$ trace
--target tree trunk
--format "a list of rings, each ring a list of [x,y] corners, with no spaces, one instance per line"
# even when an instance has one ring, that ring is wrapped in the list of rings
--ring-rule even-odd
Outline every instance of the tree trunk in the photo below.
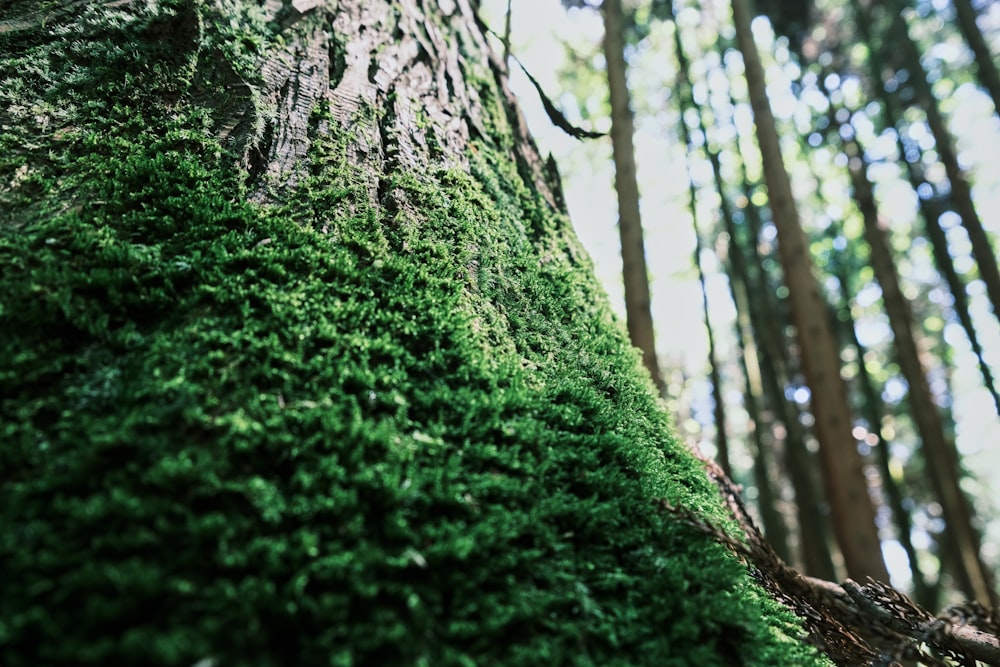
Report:
[[[856,350],[858,369],[858,382],[863,403],[860,413],[868,423],[868,428],[878,438],[874,449],[882,480],[882,487],[893,518],[900,543],[906,554],[913,584],[913,598],[925,608],[933,609],[934,596],[920,567],[916,549],[912,540],[913,523],[911,514],[906,507],[901,487],[903,480],[898,480],[893,476],[890,444],[883,434],[882,417],[884,413],[884,403],[870,373],[865,358],[868,350],[862,345],[857,334],[857,325],[851,314],[850,306],[854,293],[850,285],[850,271],[845,265],[838,265],[836,275],[843,298],[841,309],[845,314],[845,334],[848,344]]]
[[[815,486],[811,456],[806,448],[804,432],[799,420],[800,411],[785,395],[784,389],[789,379],[787,347],[784,345],[775,302],[756,244],[760,229],[759,212],[750,200],[752,194],[744,163],[740,160],[743,194],[748,202],[743,211],[744,223],[738,228],[723,178],[719,151],[707,145],[706,152],[712,167],[714,183],[720,197],[720,215],[729,240],[728,273],[746,360],[744,371],[751,387],[758,386],[770,403],[771,412],[785,425],[783,448],[779,448],[775,432],[760,433],[765,424],[756,419],[752,436],[759,451],[767,446],[782,451],[786,470],[794,492],[802,571],[812,576],[832,581],[837,578],[825,527],[827,521],[822,508],[821,494]],[[772,518],[777,527],[772,530],[775,548],[782,557],[788,559],[787,529]],[[675,42],[681,73],[689,71],[688,61],[681,42]],[[708,135],[701,110],[692,98],[689,103],[698,111],[699,128],[708,143]],[[748,410],[761,414],[761,406],[748,404]],[[751,391],[746,400],[757,402]],[[761,353],[757,353],[756,341],[760,341]],[[766,508],[762,507],[761,516],[766,517]],[[757,294],[760,298],[751,299],[749,294]],[[731,107],[735,108],[735,101],[730,97]]]
[[[882,292],[882,297],[892,333],[897,362],[909,388],[908,393],[909,411],[921,438],[921,451],[925,459],[931,484],[942,507],[946,526],[944,535],[946,540],[954,543],[962,565],[957,569],[959,588],[970,598],[991,606],[997,603],[988,571],[980,556],[980,538],[972,522],[972,510],[959,484],[960,477],[957,451],[954,444],[946,437],[939,407],[934,400],[921,358],[924,352],[919,349],[913,333],[913,317],[911,308],[902,291],[891,253],[886,231],[880,222],[871,186],[865,173],[865,165],[860,149],[855,145],[849,166],[853,192],[864,220],[864,236],[870,248],[870,263]]]
[[[696,241],[693,260],[696,267],[702,299],[703,318],[707,336],[708,347],[709,377],[713,402],[713,415],[716,426],[716,454],[715,459],[727,476],[732,476],[726,421],[726,412],[721,375],[715,341],[715,337],[711,320],[709,299],[705,274],[701,261],[703,247],[697,223],[696,211],[697,207],[695,186],[691,180],[691,204],[690,208]]]
[[[1000,117],[1000,74],[996,65],[995,58],[977,23],[978,13],[970,0],[953,0],[957,22],[961,32],[975,57],[975,65],[980,83],[990,96],[994,104],[995,112]]]
[[[853,197],[862,216],[864,237],[869,247],[869,261],[881,291],[886,314],[892,331],[896,359],[909,387],[909,412],[919,434],[931,484],[942,507],[946,526],[944,538],[954,545],[961,563],[957,571],[959,588],[970,598],[992,606],[996,602],[990,581],[991,577],[980,555],[980,538],[972,522],[972,509],[959,484],[958,456],[954,444],[946,436],[940,408],[933,398],[922,359],[927,353],[920,350],[913,332],[914,317],[909,301],[904,297],[890,249],[887,230],[880,220],[872,186],[867,176],[867,165],[863,150],[840,120],[836,106],[830,101],[829,119],[832,133],[841,138],[848,165]],[[902,510],[902,503],[892,495],[892,479],[886,479],[885,484],[890,490],[889,496],[895,514]],[[830,99],[830,94],[824,83],[825,71],[819,79],[820,90]],[[911,569],[919,576],[915,559],[911,557]],[[883,475],[888,471],[887,461],[883,461]],[[910,529],[907,524],[901,528],[901,533]],[[920,597],[927,598],[925,589]]]
[[[761,419],[762,412],[759,400],[764,394],[759,353],[750,323],[747,287],[739,270],[734,268],[731,272],[730,284],[737,315],[737,332],[741,356],[740,364],[746,379],[746,394],[744,398],[748,413],[753,421],[751,432],[754,482],[758,490],[757,499],[765,535],[779,557],[788,562],[792,562],[789,544],[789,530],[784,517],[778,506],[778,498],[772,476],[773,460],[772,455],[776,448],[775,432],[764,432],[764,425]],[[731,257],[740,251],[731,244]]]
[[[1000,268],[990,239],[983,226],[973,201],[970,185],[959,163],[953,140],[948,130],[937,100],[927,80],[927,74],[920,61],[919,49],[909,34],[908,28],[901,12],[905,5],[899,0],[893,0],[889,5],[891,23],[883,43],[894,43],[896,39],[901,43],[902,65],[909,73],[908,83],[913,87],[917,103],[924,112],[941,162],[944,166],[951,188],[951,197],[962,224],[968,235],[980,277],[983,281],[995,316],[1000,320]]]
[[[724,515],[713,484],[671,432],[667,417],[599,288],[558,202],[558,183],[531,142],[503,72],[466,0],[224,3],[171,0],[43,3],[5,2],[0,27],[0,449],[1,665],[143,665],[664,664],[818,664],[779,609],[727,550],[657,509],[663,499],[717,521]]]
[[[611,135],[615,173],[615,188],[618,196],[620,241],[623,266],[623,280],[628,332],[633,345],[641,350],[643,362],[661,395],[665,395],[666,389],[657,357],[651,307],[650,289],[640,213],[640,198],[636,173],[635,153],[633,144],[634,124],[627,81],[627,65],[625,59],[625,20],[621,0],[605,0],[601,5],[605,31],[603,46],[606,63],[612,122]]]
[[[890,444],[884,436],[882,428],[883,402],[869,372],[865,357],[867,351],[860,341],[851,307],[854,295],[850,277],[857,274],[858,268],[851,260],[856,256],[856,250],[848,248],[827,272],[837,279],[841,296],[840,316],[832,319],[843,321],[841,339],[854,349],[858,368],[857,381],[861,397],[860,415],[868,422],[868,429],[877,436],[877,442],[873,447],[881,478],[882,489],[893,519],[900,543],[906,553],[911,574],[915,599],[926,606],[931,600],[930,590],[920,568],[916,551],[911,538],[912,518],[904,503],[899,483],[892,474]],[[829,135],[843,143],[843,152],[848,158],[849,177],[854,187],[852,193],[866,226],[873,220],[877,226],[877,212],[873,189],[867,178],[867,165],[862,148],[853,137],[852,128],[840,121],[839,110],[825,82],[830,68],[821,66],[818,87],[828,102]],[[832,55],[835,70],[842,64],[839,48],[840,35],[831,35],[830,41],[824,45],[824,52]],[[873,268],[877,271],[885,266],[873,263]],[[889,281],[890,276],[881,276]]]
[[[747,175],[745,163],[741,159],[740,168],[743,195],[748,203],[743,210],[746,222],[746,234],[741,235],[734,223],[727,226],[731,239],[731,257],[739,257],[743,281],[748,287],[748,294],[758,294],[760,298],[748,300],[748,315],[763,349],[761,368],[765,393],[771,406],[784,426],[783,455],[786,470],[795,494],[797,522],[803,571],[808,575],[832,581],[837,579],[830,540],[828,504],[824,500],[822,490],[817,486],[816,457],[807,449],[807,435],[801,421],[802,411],[796,403],[786,395],[785,389],[792,384],[793,370],[785,333],[788,322],[788,310],[781,307],[757,243],[761,233],[761,212],[752,202],[753,186]],[[717,186],[722,187],[721,165],[717,154],[713,153],[712,162]]]
[[[680,127],[683,141],[687,149],[689,157],[686,164],[688,177],[689,205],[695,242],[693,261],[696,268],[702,297],[703,316],[708,340],[709,380],[712,386],[713,414],[716,427],[716,459],[725,474],[732,477],[726,423],[726,412],[722,386],[722,379],[716,351],[715,337],[711,321],[708,293],[705,274],[702,263],[703,246],[697,211],[697,186],[694,178],[690,156],[696,152],[689,128],[683,120],[684,108],[693,108],[700,111],[694,102],[687,60],[682,47],[679,30],[675,25],[675,50],[679,65],[678,78],[678,87],[680,91]]]
[[[1000,416],[1000,396],[991,370],[988,364],[971,316],[965,282],[957,272],[948,245],[947,237],[939,222],[945,198],[941,196],[929,197],[921,194],[921,185],[926,184],[929,189],[934,187],[923,178],[922,158],[919,154],[911,156],[903,139],[905,132],[899,121],[897,101],[885,88],[882,81],[883,60],[879,50],[873,46],[870,9],[862,6],[859,0],[851,0],[851,6],[862,40],[870,45],[868,61],[870,76],[875,93],[882,103],[881,119],[886,128],[892,128],[896,137],[898,151],[913,191],[917,194],[920,217],[924,220],[926,236],[930,242],[936,267],[949,287],[954,303],[953,307],[968,338],[986,387],[992,398],[998,414]]]
[[[868,577],[887,582],[888,578],[875,521],[875,510],[868,490],[863,463],[852,434],[853,424],[840,372],[835,342],[827,320],[806,242],[780,152],[780,145],[766,93],[764,74],[753,38],[748,0],[733,0],[732,7],[738,45],[742,54],[770,203],[777,231],[780,256],[802,358],[803,370],[811,391],[811,404],[822,464],[825,490],[830,503],[835,535],[843,553],[849,577],[862,579]]]
[[[730,260],[733,270],[733,287],[743,286],[743,297],[736,297],[738,317],[744,320],[749,335],[754,331],[763,348],[759,366],[764,393],[768,398],[771,407],[784,427],[783,450],[784,468],[794,491],[800,553],[803,571],[808,575],[832,581],[837,579],[825,526],[829,519],[823,510],[823,494],[817,490],[814,471],[814,459],[806,447],[806,435],[800,421],[801,412],[797,405],[785,395],[784,388],[789,385],[790,372],[783,358],[779,343],[781,336],[777,313],[769,297],[771,293],[762,266],[758,263],[755,277],[749,270],[735,227],[730,225]],[[762,298],[750,299],[749,294],[761,294]],[[775,445],[774,434],[771,434],[771,446]]]

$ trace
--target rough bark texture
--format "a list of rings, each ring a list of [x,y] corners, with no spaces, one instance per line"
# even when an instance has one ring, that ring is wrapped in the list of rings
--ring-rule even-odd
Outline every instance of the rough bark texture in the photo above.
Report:
[[[467,0],[385,1],[97,0],[66,3],[5,2],[0,17],[0,532],[0,665],[458,665],[611,664],[652,665],[810,664],[823,662],[796,638],[800,628],[724,548],[673,520],[657,507],[661,499],[719,519],[723,510],[703,470],[678,441],[622,327],[615,322],[558,202],[556,179],[547,174]]]
[[[777,231],[780,257],[802,358],[803,370],[811,392],[810,403],[820,448],[825,491],[830,505],[834,531],[842,551],[849,576],[862,579],[869,577],[888,582],[888,574],[882,557],[873,504],[868,491],[862,460],[851,432],[853,426],[844,386],[840,376],[836,346],[827,318],[781,155],[779,141],[766,93],[764,75],[751,30],[751,14],[748,0],[733,0],[732,5],[738,45],[742,54],[768,191],[768,198]]]
[[[974,665],[1000,663],[1000,625],[994,611],[974,602],[955,605],[936,617],[898,591],[881,582],[870,580],[863,584],[848,579],[840,584],[801,575],[781,560],[753,524],[739,497],[739,490],[712,462],[707,462],[710,473],[726,497],[743,530],[740,538],[733,538],[725,530],[683,510],[667,507],[695,527],[727,544],[755,566],[759,580],[778,597],[784,599],[797,610],[817,643],[824,647],[837,664],[845,667],[921,665],[944,667],[955,664]]]
[[[633,139],[634,124],[627,82],[627,65],[625,60],[624,15],[621,0],[605,0],[601,6],[605,31],[603,45],[607,69],[612,125],[611,134],[615,172],[615,187],[618,197],[620,235],[627,325],[631,342],[642,351],[643,362],[661,393],[665,393],[665,384],[660,370],[655,347],[655,337],[651,311],[649,279],[645,254]]]

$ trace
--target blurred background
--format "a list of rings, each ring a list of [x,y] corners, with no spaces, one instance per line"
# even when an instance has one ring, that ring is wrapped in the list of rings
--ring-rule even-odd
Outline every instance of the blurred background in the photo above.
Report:
[[[752,40],[761,61],[784,171],[787,175],[822,307],[850,412],[850,438],[862,460],[884,558],[892,583],[935,612],[963,598],[995,603],[1000,553],[1000,380],[1000,282],[994,250],[1000,227],[1000,3],[988,0],[767,0],[751,11]],[[542,154],[552,153],[560,167],[569,215],[613,306],[630,325],[643,319],[625,307],[643,303],[624,287],[638,275],[647,280],[655,349],[648,350],[681,436],[730,470],[772,544],[790,563],[816,576],[841,580],[849,570],[831,523],[811,405],[822,397],[802,373],[803,347],[813,344],[796,336],[789,291],[809,286],[787,283],[768,194],[776,185],[766,182],[744,63],[729,1],[667,0],[483,0],[480,14],[496,35],[497,50],[508,50],[512,81]],[[517,57],[571,123],[593,131],[615,132],[613,138],[578,140],[552,125],[535,88],[512,58]],[[641,226],[643,266],[622,248],[618,220]],[[622,177],[630,151],[635,163],[638,214],[629,213]],[[616,74],[627,78],[626,115],[609,101]]]

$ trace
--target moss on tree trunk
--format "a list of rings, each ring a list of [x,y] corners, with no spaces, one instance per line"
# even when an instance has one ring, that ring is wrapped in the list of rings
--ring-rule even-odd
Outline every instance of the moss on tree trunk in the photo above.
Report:
[[[621,325],[613,319],[540,160],[466,0],[429,2],[265,2],[160,0],[145,2],[9,2],[0,21],[0,344],[0,665],[555,665],[800,665],[815,661],[788,612],[766,597],[726,549],[664,515],[653,500],[663,498],[719,520],[722,507],[696,460],[678,443]]]

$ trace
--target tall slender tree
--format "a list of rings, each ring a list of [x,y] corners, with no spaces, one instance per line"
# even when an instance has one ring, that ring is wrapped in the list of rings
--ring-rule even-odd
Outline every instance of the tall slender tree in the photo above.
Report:
[[[926,608],[932,609],[936,607],[935,595],[920,566],[918,554],[912,538],[913,526],[912,514],[907,508],[900,480],[894,476],[889,444],[882,427],[882,419],[885,412],[885,406],[868,366],[866,358],[868,351],[859,339],[856,322],[851,314],[851,305],[855,292],[852,283],[852,276],[857,269],[848,262],[854,255],[844,251],[833,269],[842,295],[841,310],[847,344],[854,348],[858,369],[857,380],[860,390],[861,403],[860,412],[868,424],[868,429],[877,439],[875,446],[875,456],[882,478],[882,488],[894,522],[898,539],[906,554],[916,600]]]
[[[890,93],[883,84],[884,58],[876,44],[868,50],[869,76],[875,95],[881,103],[881,112],[877,120],[886,128],[891,128],[896,139],[898,153],[908,181],[917,197],[919,215],[924,222],[924,231],[930,242],[935,263],[951,293],[955,312],[975,354],[984,385],[990,394],[998,415],[1000,415],[1000,395],[971,314],[965,280],[959,275],[950,251],[946,234],[940,223],[940,218],[951,199],[950,194],[933,194],[936,188],[925,179],[920,147],[907,143],[898,96]],[[870,8],[861,4],[861,0],[851,0],[850,4],[860,36],[865,43],[872,44],[875,39],[870,22]]]
[[[759,352],[747,314],[746,284],[735,282],[731,286],[738,313],[736,326],[740,356],[739,363],[745,379],[746,392],[744,398],[746,409],[752,420],[750,452],[753,458],[753,478],[757,491],[757,504],[766,537],[778,555],[787,562],[793,562],[791,553],[789,529],[778,502],[780,496],[772,470],[776,468],[773,455],[776,434],[764,431],[763,413],[761,401],[764,395]],[[833,580],[832,567],[829,579]],[[802,562],[807,569],[810,564]],[[811,574],[816,574],[810,569],[806,570]]]
[[[870,250],[870,262],[882,293],[882,298],[893,335],[893,344],[901,371],[907,381],[909,412],[918,429],[921,441],[921,451],[926,461],[931,482],[943,510],[945,521],[945,539],[953,542],[962,563],[958,570],[960,587],[971,598],[990,605],[997,601],[991,582],[991,577],[981,557],[981,539],[973,524],[972,509],[959,484],[960,472],[954,443],[946,437],[940,410],[934,399],[921,358],[924,354],[914,337],[912,310],[902,291],[890,249],[887,230],[880,220],[871,185],[866,176],[866,164],[861,149],[853,142],[848,142],[849,168],[853,191],[864,221],[864,236]]]
[[[662,396],[666,390],[656,351],[656,341],[651,311],[651,298],[640,209],[640,196],[636,172],[634,141],[634,120],[627,79],[625,16],[621,0],[604,0],[600,7],[604,23],[603,47],[606,63],[611,112],[611,137],[615,170],[615,187],[618,199],[619,223],[627,326],[632,343],[641,350],[643,363]]]
[[[907,82],[914,92],[916,102],[925,113],[928,126],[934,139],[936,151],[945,169],[951,189],[950,197],[969,238],[980,277],[983,281],[995,315],[1000,321],[1000,267],[991,241],[977,212],[968,180],[959,163],[953,139],[948,129],[938,101],[933,92],[927,78],[927,73],[921,62],[919,48],[911,36],[903,13],[906,3],[902,0],[893,0],[881,8],[889,14],[888,26],[883,35],[882,45],[897,44],[902,48],[891,51],[900,58],[892,64],[899,68],[905,68],[908,74]],[[863,10],[861,20],[871,21],[876,17],[871,0],[859,0]]]
[[[848,158],[847,169],[854,200],[863,222],[863,234],[869,246],[868,255],[877,282],[882,288],[882,297],[894,336],[906,336],[909,340],[901,346],[897,345],[897,357],[910,354],[918,348],[913,333],[913,321],[896,273],[888,242],[887,233],[879,217],[873,187],[868,178],[868,163],[866,155],[855,135],[847,108],[836,103],[826,83],[828,76],[841,68],[840,34],[830,33],[820,42],[816,50],[828,54],[830,64],[810,63],[819,66],[815,84],[827,100],[827,136],[840,143],[843,154]],[[856,268],[843,259],[834,262],[832,274],[839,283],[846,343],[855,349],[861,397],[861,412],[871,430],[878,438],[875,455],[882,478],[882,487],[895,524],[898,538],[907,556],[916,598],[923,604],[932,604],[932,593],[921,570],[911,535],[912,519],[904,504],[901,490],[892,473],[888,443],[881,427],[883,403],[876,390],[865,359],[866,350],[860,342],[850,305],[854,293],[850,277]],[[908,357],[901,365],[908,380],[912,379],[910,374],[918,372],[924,388],[929,392],[925,371],[919,358]],[[938,443],[946,447],[943,429],[939,433],[931,432],[931,437],[939,438]],[[928,409],[921,401],[910,402],[910,409]],[[938,406],[932,403],[930,409],[939,410]],[[841,253],[849,258],[854,253]],[[928,421],[923,426],[933,426]]]
[[[692,89],[686,59],[682,51],[680,39],[680,29],[674,20],[674,35],[677,59],[679,63],[677,85],[680,91],[680,116],[678,125],[681,131],[681,138],[687,150],[686,167],[688,178],[688,189],[689,205],[695,242],[693,254],[693,262],[696,268],[702,299],[703,316],[708,343],[709,379],[712,386],[713,412],[716,429],[716,438],[717,460],[725,473],[732,476],[729,452],[729,445],[726,424],[726,414],[721,375],[714,334],[710,314],[710,308],[706,277],[702,263],[702,253],[704,246],[698,220],[698,189],[694,176],[692,161],[696,151],[690,129],[684,121],[683,114],[689,103],[693,103]],[[673,19],[672,4],[669,12]]]
[[[995,114],[1000,116],[1000,74],[996,64],[996,60],[979,27],[978,22],[979,13],[970,0],[952,0],[958,26],[974,56],[974,65],[980,83],[990,96],[993,102]]]
[[[709,377],[713,402],[713,413],[716,430],[715,444],[717,453],[715,458],[727,475],[732,475],[729,450],[729,442],[726,425],[726,413],[722,383],[722,378],[712,322],[707,282],[704,268],[702,264],[702,253],[704,246],[701,239],[701,233],[697,220],[697,188],[689,167],[689,187],[690,209],[695,240],[695,247],[693,253],[693,262],[696,268],[702,300],[703,319],[707,337],[708,347]],[[690,138],[684,142],[690,147]],[[685,130],[685,135],[690,133]]]
[[[706,138],[706,152],[712,168],[714,183],[720,198],[719,214],[729,243],[724,264],[727,268],[744,353],[757,357],[755,364],[748,358],[745,370],[752,376],[748,381],[753,387],[755,372],[759,372],[761,388],[772,415],[781,422],[784,437],[778,438],[774,432],[753,434],[756,446],[773,448],[779,451],[794,493],[801,564],[807,574],[829,580],[837,579],[826,528],[827,522],[822,493],[816,486],[813,455],[808,451],[801,411],[784,389],[791,383],[790,360],[782,323],[788,318],[782,317],[758,243],[762,229],[761,211],[753,202],[754,184],[749,181],[745,160],[735,155],[739,170],[740,191],[746,203],[739,212],[742,224],[737,224],[735,211],[723,175],[719,147],[712,145],[706,127],[705,112],[692,96],[688,103],[697,113],[700,131]],[[674,41],[680,68],[689,72],[690,66],[683,43]],[[730,88],[727,98],[730,110],[736,105]],[[716,46],[721,56],[725,43],[719,39]],[[758,419],[755,429],[765,428],[766,423]],[[767,469],[772,466],[766,459],[760,466]],[[762,406],[757,406],[757,413],[764,414]]]
[[[840,372],[835,340],[828,322],[788,177],[781,154],[780,144],[766,91],[764,73],[751,28],[752,15],[748,0],[732,0],[732,10],[738,46],[742,55],[770,204],[777,232],[779,251],[805,374],[811,393],[810,405],[815,421],[815,430],[820,449],[824,486],[830,505],[834,531],[844,556],[845,565],[850,576],[888,581],[888,572],[882,555],[873,502],[868,490],[863,461],[852,435],[853,422]]]

